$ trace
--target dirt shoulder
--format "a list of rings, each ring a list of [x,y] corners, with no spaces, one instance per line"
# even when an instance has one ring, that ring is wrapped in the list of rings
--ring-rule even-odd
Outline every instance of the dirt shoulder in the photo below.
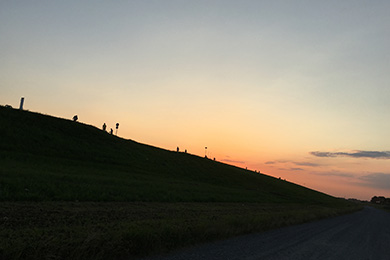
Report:
[[[390,220],[390,213],[373,208],[367,207],[364,210],[350,214],[303,224],[283,228],[262,233],[242,236],[200,246],[185,250],[163,257],[147,258],[155,260],[204,259],[216,260],[221,259],[264,259],[268,260],[303,259],[388,259],[390,252],[389,242],[390,232],[390,227],[388,224]]]

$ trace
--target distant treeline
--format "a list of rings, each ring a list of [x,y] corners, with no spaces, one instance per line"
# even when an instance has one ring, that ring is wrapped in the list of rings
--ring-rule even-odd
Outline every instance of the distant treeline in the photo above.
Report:
[[[371,203],[379,204],[384,205],[390,205],[390,198],[386,198],[383,196],[375,196],[371,199]]]

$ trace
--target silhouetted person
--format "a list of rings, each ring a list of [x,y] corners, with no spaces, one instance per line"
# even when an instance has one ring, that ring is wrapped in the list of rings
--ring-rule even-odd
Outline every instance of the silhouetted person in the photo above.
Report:
[[[179,147],[177,147],[177,152],[179,152]]]
[[[104,123],[102,127],[103,131],[106,131],[106,124]]]
[[[78,120],[78,116],[76,114],[73,118],[73,121],[77,122],[76,121]]]
[[[111,136],[113,133],[113,129],[111,127],[110,132]]]

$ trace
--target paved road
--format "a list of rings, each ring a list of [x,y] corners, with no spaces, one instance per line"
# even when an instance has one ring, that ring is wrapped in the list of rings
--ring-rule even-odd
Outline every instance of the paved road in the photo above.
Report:
[[[374,259],[372,260],[390,259],[390,213],[368,207],[363,210],[352,214],[300,225],[293,226],[258,234],[242,236],[209,244],[203,245],[180,251],[168,256],[162,257],[150,258],[154,260],[177,260],[181,259],[189,260],[193,259],[216,260],[240,259],[247,260],[267,259],[268,260],[299,259],[340,259],[344,260],[351,259],[355,260],[360,259]]]

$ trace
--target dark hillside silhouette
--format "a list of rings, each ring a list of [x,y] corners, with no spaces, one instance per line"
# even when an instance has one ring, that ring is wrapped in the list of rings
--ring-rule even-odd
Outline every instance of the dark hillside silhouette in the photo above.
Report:
[[[261,174],[249,174],[243,169],[211,160],[205,160],[199,156],[162,149],[109,135],[93,126],[80,123],[76,124],[72,121],[36,113],[0,107],[0,162],[4,176],[0,190],[0,200],[93,200],[130,201],[229,201],[307,203],[319,204],[334,203],[339,201],[332,197],[288,182],[281,182],[275,178]],[[13,188],[16,181],[21,188]]]
[[[294,184],[261,174],[253,174],[243,169],[183,152],[170,151],[120,138],[96,127],[50,116],[0,106],[0,202],[1,221],[0,240],[0,259],[130,259],[134,256],[159,252],[193,244],[286,225],[300,223],[351,211],[351,204],[344,200],[335,198]]]

